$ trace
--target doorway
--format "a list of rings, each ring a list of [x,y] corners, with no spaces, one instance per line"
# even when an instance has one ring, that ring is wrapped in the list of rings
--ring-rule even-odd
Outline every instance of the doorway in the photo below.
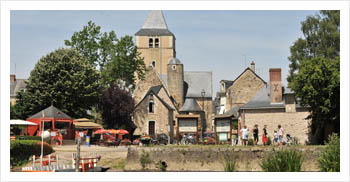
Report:
[[[148,130],[149,135],[153,137],[155,136],[155,121],[149,121]]]

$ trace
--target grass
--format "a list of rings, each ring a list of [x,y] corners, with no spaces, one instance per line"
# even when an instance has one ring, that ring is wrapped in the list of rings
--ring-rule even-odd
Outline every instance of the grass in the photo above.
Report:
[[[126,161],[125,159],[118,158],[116,159],[111,159],[105,160],[101,160],[98,164],[104,167],[110,167],[110,171],[111,170],[123,171],[125,167]]]

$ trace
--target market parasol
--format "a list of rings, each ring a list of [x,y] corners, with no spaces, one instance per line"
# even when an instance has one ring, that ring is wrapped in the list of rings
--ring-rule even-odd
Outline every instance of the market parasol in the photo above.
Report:
[[[32,122],[21,120],[10,120],[10,125],[39,125],[37,124]]]
[[[99,129],[95,131],[95,134],[100,134],[111,133],[109,130],[101,129]]]
[[[118,129],[120,130],[111,129],[109,130],[110,132],[111,133],[125,135],[123,134],[128,134],[130,133],[126,130]]]

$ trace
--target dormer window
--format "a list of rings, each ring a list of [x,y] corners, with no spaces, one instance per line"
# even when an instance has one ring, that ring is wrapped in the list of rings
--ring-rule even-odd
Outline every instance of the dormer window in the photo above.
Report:
[[[153,38],[149,38],[149,48],[153,48]]]
[[[155,48],[158,48],[159,46],[159,39],[157,38],[155,38]]]

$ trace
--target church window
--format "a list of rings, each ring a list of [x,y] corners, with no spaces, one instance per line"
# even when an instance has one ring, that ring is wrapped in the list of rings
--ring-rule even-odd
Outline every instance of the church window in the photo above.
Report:
[[[155,48],[158,48],[159,46],[159,39],[157,38],[155,38]]]
[[[151,38],[149,38],[149,48],[153,48],[153,39]]]
[[[152,67],[155,68],[156,64],[156,62],[154,61],[152,61]]]
[[[149,113],[154,113],[154,102],[153,95],[151,94],[149,99],[148,110]]]
[[[173,65],[172,68],[172,70],[176,70],[176,65]]]

